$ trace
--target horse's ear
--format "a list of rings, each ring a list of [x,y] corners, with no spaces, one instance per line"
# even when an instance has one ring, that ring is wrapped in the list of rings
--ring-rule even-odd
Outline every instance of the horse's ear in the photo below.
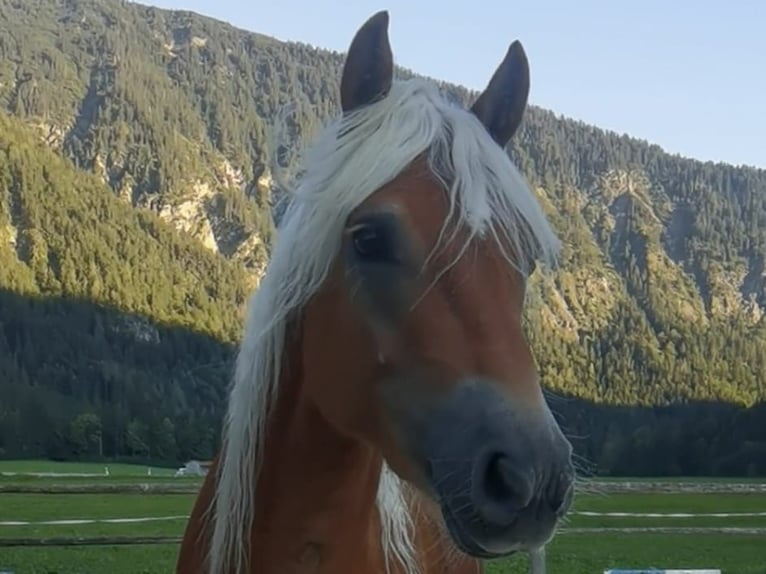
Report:
[[[501,147],[505,147],[520,125],[527,103],[530,85],[529,69],[527,57],[520,42],[515,40],[509,48],[504,59],[495,72],[486,88],[481,94],[473,105],[471,110],[479,119],[486,128],[492,137]]]
[[[384,10],[375,14],[358,30],[351,43],[345,62],[342,75],[340,91],[342,111],[348,112],[383,98],[387,95],[391,87],[393,74],[393,58],[388,35],[389,13]]]

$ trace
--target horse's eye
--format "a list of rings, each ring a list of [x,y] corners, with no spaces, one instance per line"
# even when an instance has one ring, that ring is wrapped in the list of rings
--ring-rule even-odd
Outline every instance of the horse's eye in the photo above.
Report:
[[[367,263],[392,263],[396,261],[396,256],[392,238],[389,231],[386,226],[373,223],[367,223],[361,225],[354,230],[352,234],[352,241],[356,255],[362,260]]]

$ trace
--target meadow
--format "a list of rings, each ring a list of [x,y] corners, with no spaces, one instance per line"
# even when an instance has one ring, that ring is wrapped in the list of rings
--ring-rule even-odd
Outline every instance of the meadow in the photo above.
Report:
[[[152,468],[150,476],[145,466],[109,465],[109,476],[104,475],[104,464],[89,465],[35,461],[0,461],[0,571],[16,574],[165,574],[174,570],[178,539],[182,534],[200,478],[173,476],[175,469]],[[706,481],[692,479],[620,481],[592,482],[576,497],[572,515],[547,550],[548,574],[600,574],[607,568],[720,568],[723,574],[766,574],[766,486],[753,480],[709,481],[714,492],[705,492]],[[102,538],[164,537],[170,541],[158,544],[93,546],[8,546],[10,539],[91,539]],[[528,570],[525,555],[488,564],[486,574],[523,574]],[[696,492],[653,492],[644,486],[647,482],[664,484],[695,484]],[[3,473],[42,473],[97,474],[99,476],[35,476]],[[103,489],[101,493],[66,493],[66,489],[83,489],[87,486]],[[150,517],[156,520],[144,522],[110,521],[116,519],[142,519]],[[624,491],[624,482],[636,482],[636,489]],[[744,493],[731,482],[752,485]],[[173,485],[174,493],[151,493]],[[124,494],[118,490],[132,486],[142,488]],[[69,523],[43,524],[66,519]],[[75,523],[79,520],[97,520],[91,523]],[[114,491],[102,492],[111,484]]]

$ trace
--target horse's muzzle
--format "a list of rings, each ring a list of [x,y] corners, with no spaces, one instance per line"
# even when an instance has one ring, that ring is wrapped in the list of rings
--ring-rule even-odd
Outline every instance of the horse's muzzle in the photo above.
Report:
[[[541,408],[516,406],[491,383],[471,381],[455,387],[450,397],[434,410],[421,446],[431,493],[439,504],[447,527],[457,547],[466,553],[478,557],[492,558],[539,547],[549,541],[559,520],[567,513],[573,498],[575,473],[571,458],[572,449],[543,402]]]

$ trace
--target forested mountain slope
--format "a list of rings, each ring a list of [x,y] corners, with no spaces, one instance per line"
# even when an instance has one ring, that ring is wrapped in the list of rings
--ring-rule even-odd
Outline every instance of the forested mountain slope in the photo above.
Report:
[[[181,236],[154,214],[125,205],[93,175],[74,169],[69,161],[55,155],[19,121],[0,114],[0,382],[0,447],[10,452],[43,447],[51,454],[67,453],[70,424],[90,407],[102,411],[108,448],[117,448],[131,422],[149,427],[147,432],[158,432],[166,416],[183,432],[192,435],[186,448],[193,452],[194,434],[203,431],[213,436],[221,415],[222,383],[227,376],[232,344],[239,336],[241,311],[252,283],[241,266],[209,252],[195,240]],[[75,445],[84,451],[95,445]]]
[[[0,376],[11,382],[0,401],[0,448],[6,453],[94,454],[82,428],[103,428],[107,455],[190,456],[189,436],[195,432],[215,437],[233,341],[238,336],[245,285],[262,274],[273,233],[269,207],[274,189],[270,167],[275,160],[294,172],[294,149],[338,109],[337,88],[342,55],[239,30],[223,23],[186,12],[170,12],[115,0],[0,0],[0,108],[6,116],[0,124],[0,305]],[[553,402],[574,432],[591,436],[581,449],[606,472],[766,472],[766,418],[755,410],[736,411],[766,399],[766,282],[766,171],[679,158],[645,142],[608,132],[531,107],[510,153],[537,190],[566,246],[561,270],[535,277],[528,327],[548,389],[585,402]],[[26,440],[26,413],[45,402],[62,401],[49,428]],[[295,113],[286,116],[287,145],[271,150],[277,113],[286,105]],[[693,403],[677,416],[667,417],[650,406]],[[442,85],[466,104],[476,96],[459,87]],[[699,453],[681,466],[674,466],[673,453]],[[138,324],[154,335],[135,337]],[[214,438],[197,454],[209,456]],[[162,437],[162,452],[148,449]],[[663,457],[646,445],[663,445]],[[652,456],[629,456],[645,448]]]

